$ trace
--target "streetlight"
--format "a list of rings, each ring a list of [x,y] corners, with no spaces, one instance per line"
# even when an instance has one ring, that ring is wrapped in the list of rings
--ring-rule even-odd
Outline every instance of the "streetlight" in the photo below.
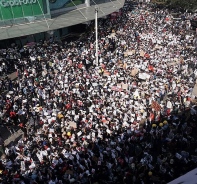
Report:
[[[98,66],[98,8],[99,10],[98,6],[95,6],[95,32],[96,42],[95,40],[96,44],[95,42],[96,46],[96,66]]]

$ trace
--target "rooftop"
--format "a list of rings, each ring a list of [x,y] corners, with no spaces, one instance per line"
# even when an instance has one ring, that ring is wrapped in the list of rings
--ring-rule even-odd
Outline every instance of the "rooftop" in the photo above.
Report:
[[[79,8],[66,12],[51,19],[48,18],[45,20],[38,21],[30,23],[18,24],[13,25],[5,27],[1,27],[0,30],[0,40],[24,36],[33,34],[43,32],[54,30],[61,28],[67,27],[78,24],[83,23],[87,21],[93,20],[95,17],[95,6],[93,5],[89,7],[87,7],[83,6]],[[98,18],[100,18],[112,13],[117,10],[123,7],[125,0],[115,0],[117,1],[112,1],[105,3],[99,4],[98,7],[99,7],[98,12]]]

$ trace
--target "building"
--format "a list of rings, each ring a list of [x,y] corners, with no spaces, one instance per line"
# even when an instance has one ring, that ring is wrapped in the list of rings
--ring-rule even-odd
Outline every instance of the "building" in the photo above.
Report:
[[[24,44],[28,42],[37,41],[41,39],[45,39],[52,36],[61,37],[69,33],[68,27],[71,26],[82,23],[87,23],[95,18],[95,7],[98,6],[98,18],[104,17],[120,9],[124,4],[124,0],[0,0],[0,40],[4,40],[4,42],[1,41],[0,44],[5,45],[6,41]]]

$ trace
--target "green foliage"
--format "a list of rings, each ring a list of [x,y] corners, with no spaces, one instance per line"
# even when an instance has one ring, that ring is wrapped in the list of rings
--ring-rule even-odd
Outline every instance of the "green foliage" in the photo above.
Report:
[[[196,7],[197,9],[197,0],[167,0],[166,3],[169,7],[174,8],[180,8],[186,10],[195,10]]]

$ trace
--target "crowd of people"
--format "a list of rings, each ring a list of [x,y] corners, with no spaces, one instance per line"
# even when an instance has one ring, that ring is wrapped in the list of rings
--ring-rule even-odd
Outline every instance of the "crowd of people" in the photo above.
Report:
[[[7,49],[1,50],[1,57],[5,60],[10,58],[14,59],[17,72],[17,80],[1,79],[1,90],[7,90],[7,94],[1,94],[0,100],[1,122],[3,126],[18,126],[24,131],[24,137],[17,142],[3,147],[3,142],[1,138],[0,152],[5,153],[0,162],[0,183],[25,184],[41,183],[52,184],[64,184],[68,183],[79,184],[124,184],[139,184],[166,183],[180,176],[196,167],[197,159],[196,118],[196,85],[197,54],[194,46],[195,34],[191,29],[190,23],[187,19],[175,20],[168,9],[156,9],[147,4],[140,5],[134,9],[131,3],[126,3],[117,16],[99,20],[99,59],[97,64],[95,56],[95,38],[94,29],[87,33],[85,37],[79,40],[70,42],[55,42],[46,40],[29,47]],[[3,65],[2,73],[7,69]]]

